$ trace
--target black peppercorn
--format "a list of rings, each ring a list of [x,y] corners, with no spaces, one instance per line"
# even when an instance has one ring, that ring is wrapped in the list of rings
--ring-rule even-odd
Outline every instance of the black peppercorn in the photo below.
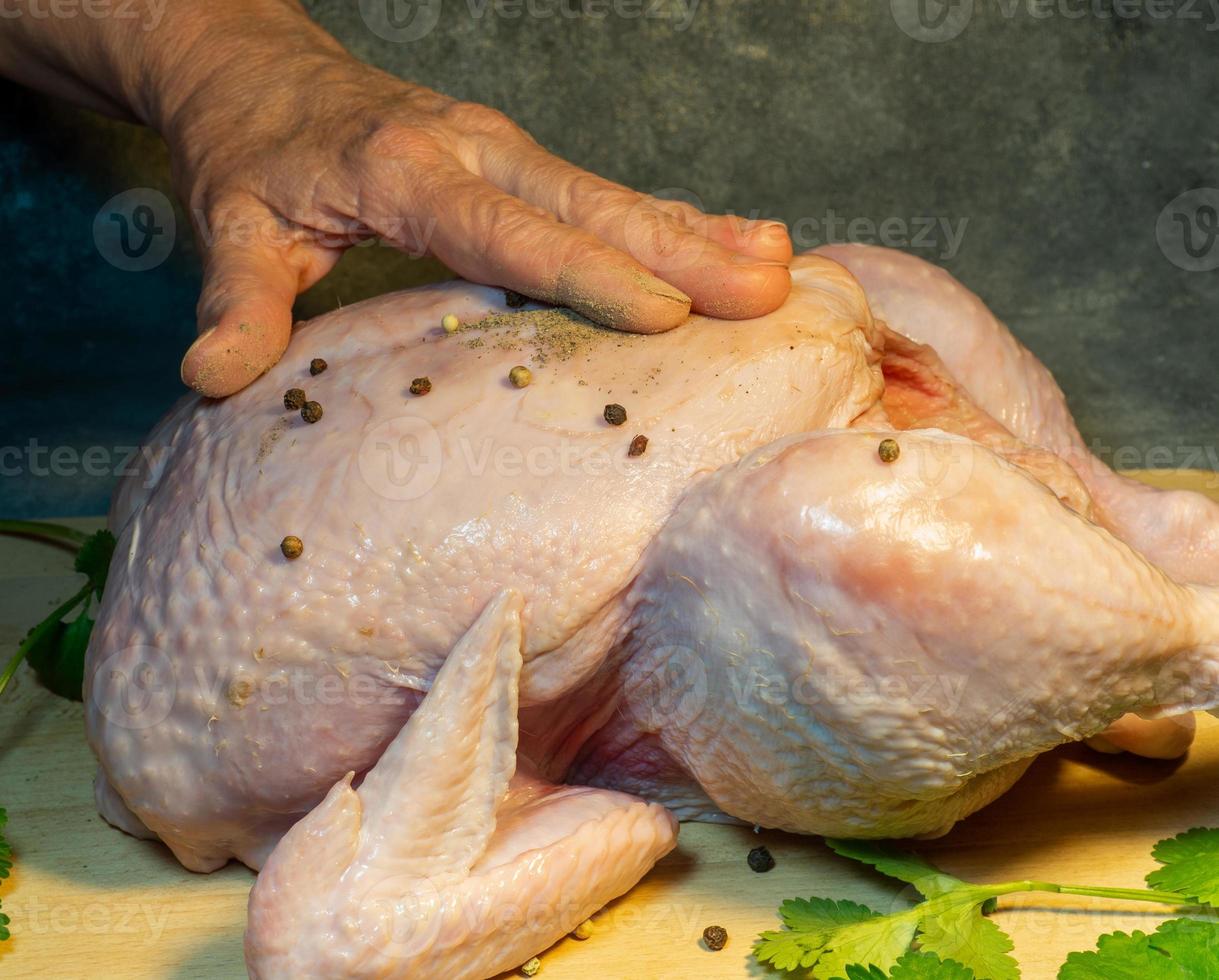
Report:
[[[726,944],[728,937],[727,931],[722,927],[717,925],[713,925],[704,929],[702,936],[704,942],[709,950],[714,951],[719,951],[723,949]]]
[[[284,557],[290,560],[294,560],[299,557],[303,552],[303,543],[299,537],[292,535],[288,535],[283,538],[280,545],[281,551]]]
[[[878,453],[880,460],[886,463],[891,463],[897,460],[900,455],[900,447],[897,441],[891,438],[886,438],[881,441],[878,447]]]
[[[519,308],[524,306],[528,301],[528,297],[518,292],[509,289],[505,289],[505,304],[511,308]]]
[[[306,394],[304,390],[299,388],[290,388],[284,394],[283,399],[283,403],[286,410],[294,411],[298,410],[305,404],[306,398]]]
[[[432,389],[432,384],[427,376],[416,378],[411,382],[409,389],[412,395],[427,395]]]
[[[320,358],[313,358],[310,363],[310,374],[313,376],[319,375],[327,369],[328,365],[324,359]]]
[[[603,414],[605,421],[609,424],[617,426],[624,424],[627,419],[627,414],[625,408],[619,404],[614,403],[605,405]]]
[[[323,410],[321,405],[315,401],[307,401],[301,406],[300,413],[303,420],[309,423],[315,423],[321,419],[323,415]]]
[[[767,848],[762,845],[751,850],[748,855],[747,859],[749,867],[756,873],[767,873],[775,867],[775,862],[773,857]]]

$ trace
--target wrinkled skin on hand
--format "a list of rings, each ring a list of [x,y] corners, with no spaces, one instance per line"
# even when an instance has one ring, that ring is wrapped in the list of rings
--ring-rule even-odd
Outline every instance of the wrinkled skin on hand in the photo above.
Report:
[[[637,333],[672,329],[693,312],[734,319],[761,315],[776,309],[790,290],[790,242],[782,224],[705,215],[688,204],[649,197],[581,170],[546,151],[502,113],[482,105],[458,101],[364,65],[339,52],[325,49],[284,61],[243,65],[218,80],[209,80],[179,109],[168,135],[182,194],[189,204],[205,253],[206,275],[198,312],[201,335],[182,363],[183,380],[204,394],[226,395],[246,384],[280,358],[290,336],[292,299],[327,273],[348,247],[375,236],[414,255],[433,254],[462,277],[571,307],[600,323]]]
[[[694,312],[735,320],[775,311],[790,291],[791,243],[782,224],[707,216],[685,203],[658,200],[595,176],[548,153],[502,113],[412,84],[355,60],[292,0],[162,0],[141,17],[8,17],[0,37],[0,74],[95,110],[154,127],[168,142],[176,183],[196,228],[206,269],[197,315],[201,335],[182,361],[183,381],[204,395],[225,396],[242,388],[277,362],[289,341],[293,298],[328,273],[347,247],[376,236],[415,255],[432,254],[469,281],[496,285],[576,309],[600,324],[643,334],[672,329]]]

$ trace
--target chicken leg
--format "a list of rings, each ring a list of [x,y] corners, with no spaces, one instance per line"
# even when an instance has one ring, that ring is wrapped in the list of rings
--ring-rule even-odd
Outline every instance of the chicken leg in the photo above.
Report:
[[[746,821],[804,833],[886,837],[938,833],[1006,790],[1040,751],[1097,734],[1124,712],[1205,710],[1219,702],[1219,590],[1176,583],[1108,531],[1079,516],[1027,472],[975,442],[934,430],[898,432],[848,430],[793,437],[764,448],[695,486],[657,539],[634,587],[630,646],[617,667],[622,712],[698,782],[722,811]],[[897,438],[901,455],[887,463],[877,452],[882,437]]]
[[[1021,440],[1054,453],[1073,468],[1086,485],[1094,506],[1091,516],[1179,581],[1219,585],[1219,504],[1200,494],[1184,491],[1162,491],[1117,474],[1089,451],[1071,416],[1065,397],[1049,371],[1013,336],[976,295],[942,269],[904,252],[872,246],[832,245],[817,249],[816,253],[845,265],[863,285],[875,315],[901,334],[933,348],[979,408],[995,418]],[[1192,715],[1144,719],[1131,715],[1118,720],[1109,731],[1088,743],[1102,751],[1124,750],[1156,758],[1174,758],[1186,752],[1196,729]]]

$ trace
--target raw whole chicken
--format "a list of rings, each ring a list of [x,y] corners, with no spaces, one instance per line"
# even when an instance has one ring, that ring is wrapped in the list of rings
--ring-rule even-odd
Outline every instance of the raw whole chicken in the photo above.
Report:
[[[188,397],[152,433],[151,466],[119,488],[110,517],[120,543],[87,659],[86,706],[100,812],[122,830],[163,840],[186,867],[207,872],[235,858],[261,871],[249,903],[246,961],[252,977],[488,977],[525,962],[635,883],[676,842],[676,818],[732,819],[799,832],[856,837],[937,834],[1007,790],[1037,754],[1072,739],[1167,756],[1185,750],[1189,712],[1219,703],[1219,507],[1196,495],[1152,492],[1113,474],[1087,454],[1054,381],[975,297],[943,272],[901,253],[845,246],[794,260],[792,297],[775,314],[742,323],[695,318],[668,334],[635,337],[595,327],[559,309],[508,309],[497,291],[460,282],[388,296],[331,313],[298,329],[289,356],[250,388],[220,403]],[[284,404],[294,387],[323,410],[312,425]],[[517,388],[509,370],[529,367],[533,382]],[[450,312],[464,325],[451,334],[438,325]]]

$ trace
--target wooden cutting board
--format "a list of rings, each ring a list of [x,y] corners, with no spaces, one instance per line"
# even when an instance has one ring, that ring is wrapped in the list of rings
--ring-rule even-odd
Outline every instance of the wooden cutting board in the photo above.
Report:
[[[95,813],[91,788],[94,763],[84,741],[81,708],[45,693],[24,667],[0,705],[0,805],[7,806],[16,867],[0,892],[14,938],[0,946],[0,976],[7,978],[244,978],[241,943],[251,871],[232,865],[206,877],[184,871],[160,844],[133,840],[105,825]],[[681,980],[774,976],[749,958],[750,942],[759,931],[776,926],[775,909],[783,898],[815,894],[857,900],[885,910],[899,892],[892,883],[831,855],[817,839],[690,823],[682,828],[680,846],[634,890],[597,916],[597,932],[587,941],[564,940],[543,956],[543,980]],[[1203,716],[1198,743],[1183,763],[1104,756],[1073,745],[1041,757],[1012,792],[921,849],[952,874],[980,880],[1037,879],[1134,887],[1154,865],[1148,854],[1155,841],[1195,825],[1219,825],[1219,721]],[[1049,980],[1070,950],[1091,948],[1098,934],[1116,929],[1152,929],[1166,914],[1157,907],[1036,895],[1005,902],[996,921],[1013,936],[1026,979]],[[46,545],[0,536],[0,650],[6,658],[26,629],[75,588],[69,553]],[[1204,490],[1219,499],[1219,477],[1211,473],[1164,471],[1148,475],[1148,483]],[[745,854],[760,842],[770,847],[777,865],[768,875],[750,872]],[[709,953],[697,942],[705,925],[724,925],[731,939],[723,952]],[[100,519],[67,522],[91,530]]]

